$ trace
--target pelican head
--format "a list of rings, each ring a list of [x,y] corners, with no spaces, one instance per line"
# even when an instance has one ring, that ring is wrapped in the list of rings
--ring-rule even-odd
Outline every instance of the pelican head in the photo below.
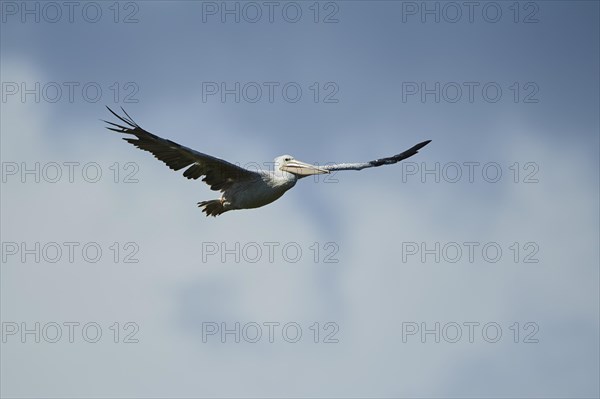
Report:
[[[283,155],[275,158],[275,168],[282,171],[290,173],[298,177],[301,177],[318,174],[331,173],[326,169],[320,168],[314,165],[302,162],[295,159],[290,155]]]

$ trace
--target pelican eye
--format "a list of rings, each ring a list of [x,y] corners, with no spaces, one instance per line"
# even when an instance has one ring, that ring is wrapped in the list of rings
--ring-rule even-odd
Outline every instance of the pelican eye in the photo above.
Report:
[[[289,157],[287,157],[283,160],[287,162],[292,160],[291,159],[290,157]]]

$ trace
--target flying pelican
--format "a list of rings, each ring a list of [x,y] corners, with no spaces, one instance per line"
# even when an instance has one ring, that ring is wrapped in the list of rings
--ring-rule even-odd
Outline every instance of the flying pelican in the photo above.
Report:
[[[331,165],[317,166],[299,161],[286,154],[274,159],[274,171],[253,171],[242,168],[221,159],[204,154],[153,134],[143,129],[121,108],[125,116],[120,116],[107,107],[111,113],[127,126],[105,121],[112,126],[107,129],[136,137],[125,137],[124,140],[143,150],[150,152],[174,171],[188,167],[182,175],[191,180],[204,176],[202,180],[209,185],[211,189],[223,193],[220,199],[199,202],[198,205],[207,216],[216,216],[231,210],[257,208],[268,204],[280,198],[285,192],[293,187],[299,179],[310,175],[330,173],[331,171],[350,170],[358,170],[396,163],[414,155],[432,140],[424,141],[401,153],[393,156],[362,163],[346,163]]]

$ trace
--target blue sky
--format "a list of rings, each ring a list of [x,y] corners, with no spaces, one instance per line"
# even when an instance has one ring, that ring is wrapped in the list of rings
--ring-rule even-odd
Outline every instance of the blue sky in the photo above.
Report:
[[[1,392],[5,397],[302,397],[599,397],[599,75],[599,4],[593,1],[481,2],[470,12],[462,3],[396,1],[276,2],[271,23],[265,2],[120,2],[117,15],[113,2],[77,3],[71,23],[64,5],[60,17],[44,3],[25,3],[3,1],[0,38],[2,201],[1,319],[2,323]],[[336,175],[329,181],[304,179],[281,199],[264,208],[227,213],[207,220],[195,203],[219,197],[200,182],[189,181],[104,129],[100,119],[113,119],[104,107],[123,108],[147,130],[195,149],[243,165],[263,164],[284,153],[315,163],[363,161],[395,154],[427,138],[434,141],[404,164]],[[97,343],[88,343],[78,331],[69,343],[65,323],[98,323],[103,334]],[[300,326],[303,335],[293,344],[277,329],[272,343],[268,340],[269,324]],[[231,335],[205,335],[213,326],[233,328],[240,323],[240,343]],[[62,336],[55,344],[45,335],[54,324],[61,326]],[[135,322],[137,343],[122,343],[129,332],[126,322]],[[21,329],[33,329],[40,322],[40,343]],[[263,333],[257,343],[247,342],[257,324]],[[438,341],[420,332],[439,326]],[[231,13],[220,20],[224,7],[239,11],[239,23]],[[65,243],[76,242],[71,262]],[[89,260],[98,246],[102,252],[95,263]],[[330,332],[338,342],[323,343]],[[457,324],[462,335],[452,343]],[[497,325],[503,334],[492,342]],[[222,99],[221,88],[234,89]],[[469,325],[476,327],[470,343]]]

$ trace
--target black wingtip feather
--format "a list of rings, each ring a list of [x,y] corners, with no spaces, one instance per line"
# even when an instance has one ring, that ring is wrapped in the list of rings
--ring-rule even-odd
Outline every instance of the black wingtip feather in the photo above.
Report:
[[[133,126],[138,127],[138,126],[133,120],[129,114],[125,111],[123,107],[121,107],[121,109],[126,116],[127,116],[128,120],[129,123]]]
[[[115,123],[103,120],[103,122],[104,122],[111,125],[124,130],[128,130],[129,128],[123,126]]]
[[[409,158],[418,153],[419,150],[431,142],[431,140],[427,140],[420,143],[401,153],[395,155],[391,157],[381,159],[377,159],[369,162],[370,165],[375,167],[389,164],[393,164],[401,161],[405,159]]]
[[[418,151],[419,150],[430,143],[433,140],[426,140],[416,145],[412,148],[414,151]]]
[[[136,124],[122,107],[121,108],[127,117],[127,118],[124,117],[119,115],[113,111],[110,107],[106,106],[107,109],[117,118],[126,124],[130,126],[128,127],[134,129],[139,127],[140,126]]]
[[[408,150],[400,154],[396,155],[396,157],[400,157],[403,156],[408,157],[418,153],[418,151],[431,142],[433,140],[427,140],[417,144]]]
[[[116,117],[120,119],[121,119],[119,115],[114,112],[110,107],[106,106],[106,107],[111,114],[112,114]]]

